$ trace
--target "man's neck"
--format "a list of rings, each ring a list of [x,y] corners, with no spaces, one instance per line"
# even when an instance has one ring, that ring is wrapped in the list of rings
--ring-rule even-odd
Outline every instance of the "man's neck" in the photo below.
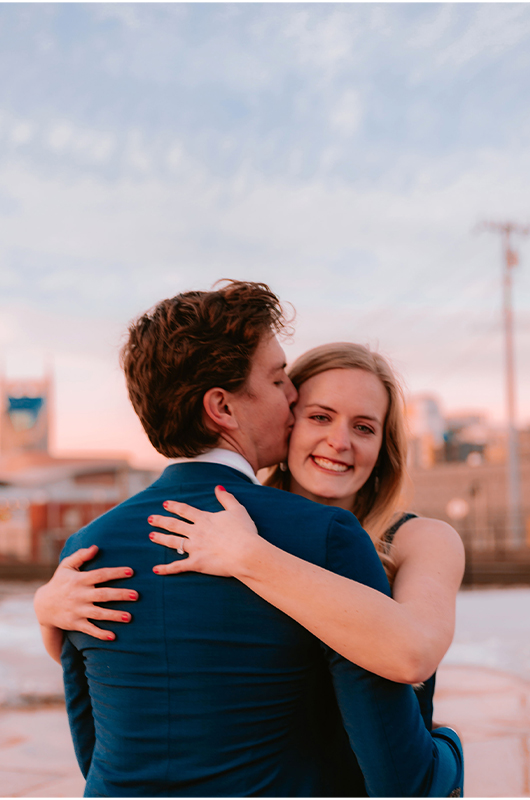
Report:
[[[225,437],[222,433],[216,446],[217,449],[225,450],[236,453],[244,459],[251,467],[255,475],[261,467],[258,463],[257,454],[248,452],[248,448],[246,448],[239,442],[229,437]]]

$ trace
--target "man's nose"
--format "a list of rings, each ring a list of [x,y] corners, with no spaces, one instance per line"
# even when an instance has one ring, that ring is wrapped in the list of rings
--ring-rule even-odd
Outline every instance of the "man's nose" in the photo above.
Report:
[[[297,390],[291,380],[288,377],[285,386],[286,391],[286,395],[289,405],[289,406],[293,406],[296,402],[298,398],[298,394]]]

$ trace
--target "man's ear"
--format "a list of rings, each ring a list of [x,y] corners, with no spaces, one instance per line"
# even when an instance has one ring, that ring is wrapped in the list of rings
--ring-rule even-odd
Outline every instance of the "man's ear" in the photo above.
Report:
[[[206,421],[217,431],[232,431],[239,428],[235,415],[235,409],[232,400],[232,394],[224,389],[215,387],[206,392],[203,398],[203,405],[206,416]]]

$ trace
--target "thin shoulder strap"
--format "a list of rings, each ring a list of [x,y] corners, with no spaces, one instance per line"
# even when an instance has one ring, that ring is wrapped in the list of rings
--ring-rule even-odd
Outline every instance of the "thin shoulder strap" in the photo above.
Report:
[[[404,523],[413,518],[417,518],[418,515],[413,513],[405,513],[384,533],[384,539],[387,545],[392,544],[393,539],[397,531]]]

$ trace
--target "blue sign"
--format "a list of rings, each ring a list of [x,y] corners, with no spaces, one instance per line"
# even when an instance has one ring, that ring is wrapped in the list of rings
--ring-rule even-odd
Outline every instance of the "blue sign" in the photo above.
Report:
[[[28,428],[33,427],[37,421],[39,414],[44,403],[44,398],[40,397],[8,397],[8,411],[9,415],[13,420],[17,418],[20,423],[24,419],[25,423],[23,427]]]

